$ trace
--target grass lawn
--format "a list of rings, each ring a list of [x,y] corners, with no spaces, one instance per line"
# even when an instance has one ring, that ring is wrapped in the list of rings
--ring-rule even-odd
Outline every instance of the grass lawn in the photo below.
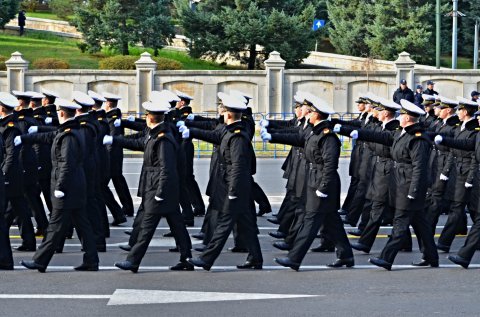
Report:
[[[83,53],[78,49],[77,44],[80,40],[60,37],[47,32],[28,31],[25,36],[21,37],[14,35],[5,34],[0,32],[0,55],[4,56],[8,58],[13,52],[17,51],[21,52],[26,60],[32,62],[40,58],[56,58],[64,60],[70,64],[70,69],[98,69],[98,61],[104,57],[116,55],[114,51],[106,49],[100,53],[96,54]],[[160,56],[176,60],[183,64],[183,70],[220,70],[228,68],[221,65],[201,60],[190,58],[186,52],[173,50],[164,49],[159,52]],[[148,51],[153,55],[153,50],[137,47],[133,47],[129,50],[131,55],[139,56],[142,52]]]
[[[472,69],[473,67],[473,58],[459,57],[457,59],[457,69]],[[441,66],[451,68],[452,63],[452,59],[451,56],[442,56],[441,59]]]

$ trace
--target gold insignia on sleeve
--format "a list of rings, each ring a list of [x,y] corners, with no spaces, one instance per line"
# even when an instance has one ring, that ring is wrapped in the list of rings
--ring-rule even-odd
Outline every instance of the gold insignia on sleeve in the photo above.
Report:
[[[10,122],[6,125],[9,127],[13,127],[14,125],[14,123],[12,122]]]
[[[234,129],[234,133],[239,133],[242,131],[239,129],[235,130]]]
[[[326,134],[330,133],[330,129],[326,128],[323,130],[324,135],[325,134]]]
[[[415,133],[416,138],[417,137],[419,137],[423,134],[420,132],[419,132]]]
[[[22,116],[17,117],[20,119],[24,119],[24,118],[23,114]]]
[[[68,128],[63,131],[65,132],[70,132],[71,130],[71,128]]]
[[[477,131],[480,131],[480,127],[478,127],[474,129]]]
[[[82,122],[79,124],[84,125],[88,124],[86,123],[88,122]]]
[[[114,119],[116,119],[118,117],[115,115],[111,117]]]
[[[157,136],[157,138],[161,138],[165,136],[165,134],[166,133],[162,132]]]
[[[183,115],[188,116],[189,114],[190,113],[187,112],[183,113]]]

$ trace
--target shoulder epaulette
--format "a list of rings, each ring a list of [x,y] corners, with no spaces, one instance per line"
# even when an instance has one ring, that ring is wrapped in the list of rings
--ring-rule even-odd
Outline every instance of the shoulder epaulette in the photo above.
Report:
[[[456,126],[460,126],[462,124],[458,123],[457,122]]]
[[[188,116],[189,114],[190,113],[186,112],[182,114]]]
[[[240,129],[236,129],[235,131],[234,129],[234,133],[239,133],[242,131]]]
[[[85,120],[84,122],[80,122],[81,126],[82,125],[88,124],[87,123]]]
[[[68,128],[63,131],[65,132],[70,132],[71,130],[71,128]]]
[[[118,117],[115,115],[111,117],[114,119],[116,119]]]
[[[414,134],[416,135],[414,136],[418,137],[422,136],[422,133],[420,132],[418,132]]]
[[[477,131],[480,131],[480,127],[478,127],[474,129]]]
[[[14,122],[10,122],[6,125],[9,127],[13,127],[14,126]]]
[[[26,118],[22,115],[23,116],[19,116],[18,119],[22,119]]]
[[[162,132],[158,134],[157,138],[161,138],[165,136],[165,134],[166,133]]]
[[[326,134],[330,133],[330,129],[329,128],[325,128],[323,131],[324,134]]]

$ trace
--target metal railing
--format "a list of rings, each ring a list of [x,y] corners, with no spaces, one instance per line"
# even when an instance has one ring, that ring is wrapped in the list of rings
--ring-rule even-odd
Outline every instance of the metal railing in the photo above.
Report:
[[[278,120],[289,120],[294,117],[293,113],[269,113],[265,114],[259,113],[254,113],[253,117],[256,123],[256,129],[252,142],[257,157],[282,158],[286,157],[290,151],[291,145],[273,144],[263,141],[260,136],[260,127],[258,124],[261,119]],[[195,148],[195,154],[197,158],[204,157],[209,157],[211,154],[213,149],[213,145],[209,143],[195,139],[193,141]],[[342,145],[341,152],[341,156],[350,156],[351,150],[353,146],[353,142],[350,138],[339,135]],[[359,115],[355,113],[337,113],[331,116],[334,118],[339,118],[343,120],[352,120]],[[195,115],[199,115],[204,117],[215,118],[219,115],[212,112],[205,112],[203,113],[195,113]],[[134,115],[137,117],[143,117],[143,113],[131,113],[124,113],[124,119],[130,115]]]

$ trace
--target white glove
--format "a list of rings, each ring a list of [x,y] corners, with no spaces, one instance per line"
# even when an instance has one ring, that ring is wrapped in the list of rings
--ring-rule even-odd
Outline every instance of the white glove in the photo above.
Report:
[[[55,190],[54,192],[54,196],[57,198],[62,198],[66,195],[61,191]]]
[[[350,134],[350,137],[355,140],[358,139],[358,132],[357,130],[353,130]]]
[[[38,126],[32,126],[28,128],[28,132],[29,134],[33,134],[38,132]]]
[[[182,138],[184,139],[188,139],[190,136],[190,130],[187,128],[183,130],[182,133]]]
[[[127,118],[128,121],[133,122],[135,121],[135,116],[131,115],[130,114]]]
[[[21,136],[16,136],[14,139],[14,145],[17,146],[21,145],[22,143]]]
[[[416,199],[412,196],[410,195],[407,195],[407,198],[411,200]]]
[[[471,184],[467,182],[465,182],[465,188],[469,188],[473,187],[473,184]]]
[[[188,120],[189,120],[193,121],[195,116],[192,112],[191,114],[190,114],[185,118]]]
[[[327,198],[328,196],[328,195],[323,193],[318,190],[316,190],[316,195],[321,198]]]
[[[53,119],[50,117],[46,117],[45,120],[45,124],[49,125],[50,124],[52,123]]]
[[[435,144],[439,144],[443,141],[443,137],[440,135],[436,135],[434,139]]]
[[[263,128],[268,127],[269,123],[269,121],[265,119],[261,119],[260,122],[260,126]]]
[[[179,127],[179,132],[182,133],[186,130],[188,129],[188,127],[184,125],[180,126]]]
[[[266,132],[265,132],[261,134],[261,137],[263,141],[268,141],[272,140],[272,137],[270,133]]]
[[[334,129],[333,127],[333,132],[337,133],[341,131],[340,130],[342,126],[341,124],[335,124]]]
[[[103,144],[106,145],[111,145],[113,142],[113,137],[108,135],[105,135],[103,139]]]
[[[179,121],[176,123],[176,127],[178,127],[185,126],[185,122],[183,121]]]
[[[449,178],[443,174],[440,174],[440,180],[444,181],[448,181]]]
[[[114,126],[116,127],[120,127],[121,125],[121,119],[117,119],[115,120],[114,121]]]
[[[231,200],[236,199],[238,198],[235,196],[231,196],[229,194],[228,198]]]
[[[159,201],[163,201],[163,199],[159,197],[155,196],[154,199],[159,202]]]

